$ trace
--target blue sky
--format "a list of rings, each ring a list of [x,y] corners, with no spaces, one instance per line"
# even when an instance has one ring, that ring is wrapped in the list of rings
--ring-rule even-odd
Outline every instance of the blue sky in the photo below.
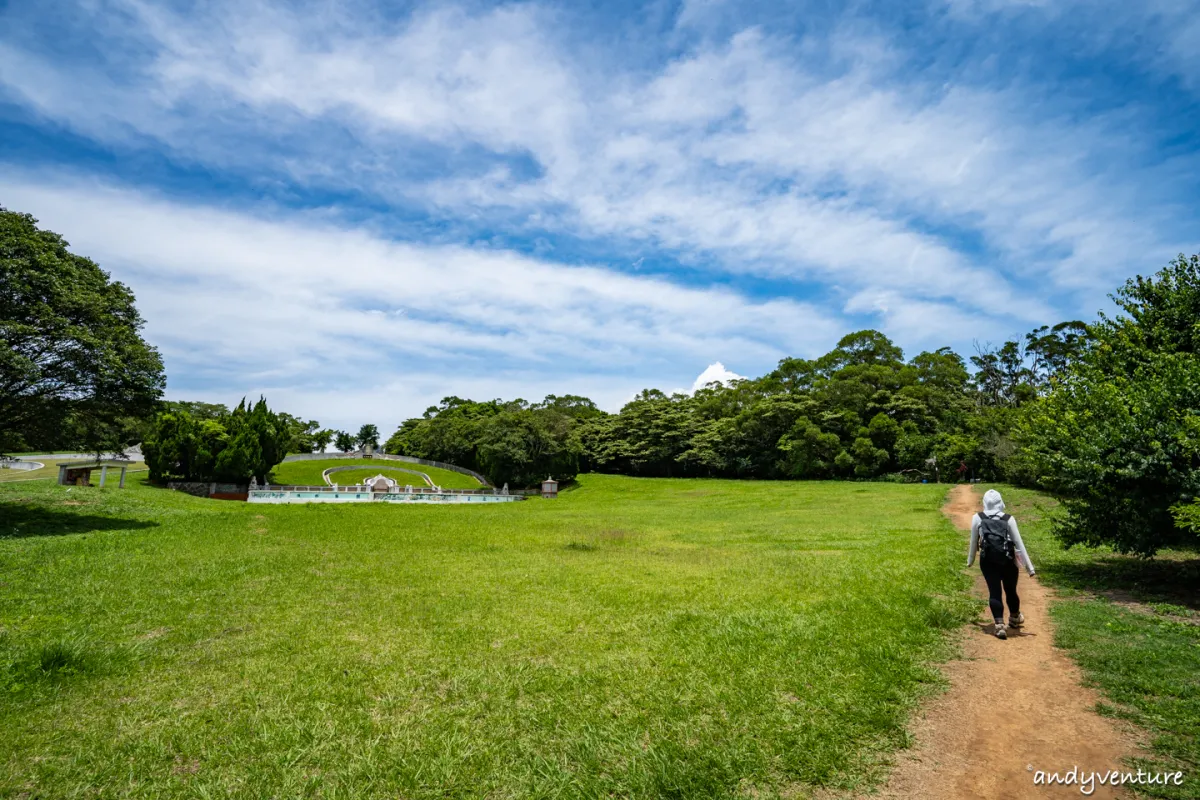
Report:
[[[387,430],[446,395],[539,399],[547,393],[585,393],[613,411],[641,388],[688,389],[701,373],[761,375],[784,356],[817,356],[852,329],[881,328],[910,354],[950,344],[961,352],[1067,318],[1091,318],[1123,280],[1200,249],[1200,4],[1175,0],[1064,2],[951,1],[914,3],[746,2],[403,3],[348,0],[315,3],[48,0],[0,4],[0,205],[32,213],[136,291],[149,338],[167,359],[170,397],[225,402],[264,393],[274,406],[344,428],[371,421]]]

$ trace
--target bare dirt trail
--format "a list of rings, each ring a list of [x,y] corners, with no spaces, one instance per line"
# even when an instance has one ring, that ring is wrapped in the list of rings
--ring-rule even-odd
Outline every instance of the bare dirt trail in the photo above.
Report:
[[[1034,786],[1034,770],[1065,774],[1074,766],[1082,773],[1101,773],[1121,767],[1120,759],[1137,749],[1132,737],[1093,711],[1097,693],[1080,685],[1080,672],[1071,660],[1053,646],[1053,632],[1048,614],[1052,592],[1022,573],[1018,588],[1026,624],[1020,632],[1010,629],[1008,641],[996,639],[988,610],[964,634],[963,658],[943,667],[951,686],[948,692],[929,701],[911,729],[917,743],[902,755],[888,782],[875,797],[935,800],[1082,797],[1079,786]],[[955,487],[944,510],[961,530],[969,530],[972,516],[981,508],[979,498],[967,484]],[[1097,784],[1092,798],[1128,797],[1127,793]],[[986,598],[986,585],[975,567],[976,593]],[[1036,565],[1038,553],[1030,552]],[[997,693],[991,700],[984,693]]]

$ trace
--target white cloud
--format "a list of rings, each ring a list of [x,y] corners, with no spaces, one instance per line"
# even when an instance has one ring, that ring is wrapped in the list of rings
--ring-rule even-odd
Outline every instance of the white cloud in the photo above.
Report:
[[[735,381],[746,377],[728,370],[719,360],[708,366],[696,379],[692,386],[692,394],[712,383],[717,383],[728,385]]]
[[[246,3],[227,15],[220,4],[188,17],[130,0],[140,36],[153,56],[125,88],[97,74],[59,67],[10,43],[0,50],[0,73],[10,88],[44,113],[97,137],[123,141],[132,128],[191,157],[225,166],[266,159],[295,180],[374,193],[390,201],[427,203],[449,218],[650,244],[726,270],[834,283],[851,292],[873,290],[979,309],[985,295],[1028,324],[1056,317],[1043,292],[1022,295],[1018,286],[1036,278],[1088,308],[1132,268],[1154,264],[1198,242],[1170,238],[1180,221],[1125,185],[1140,141],[1113,131],[1105,120],[1062,120],[1020,86],[1003,89],[930,86],[896,79],[894,45],[851,33],[839,34],[834,63],[801,58],[805,46],[748,28],[722,43],[696,45],[653,73],[627,73],[611,60],[597,65],[572,54],[555,29],[556,13],[526,4],[472,13],[457,7],[426,6],[401,23],[351,22],[330,10],[304,15],[266,2]],[[414,140],[462,151],[476,146],[498,157],[532,157],[541,174],[520,177],[505,165],[479,165],[420,181],[398,174],[398,155]],[[304,131],[283,155],[245,141],[273,142],[274,130]],[[353,133],[355,147],[331,146],[323,125]],[[991,252],[982,254],[955,242],[956,234],[982,241]],[[690,4],[684,17],[710,4]]]
[[[0,179],[5,201],[32,214],[134,288],[147,323],[147,337],[163,349],[171,375],[203,376],[209,392],[272,392],[272,396],[322,396],[338,407],[360,409],[362,397],[393,396],[394,422],[457,390],[487,396],[576,391],[612,402],[686,363],[720,351],[764,366],[789,353],[818,351],[835,339],[839,324],[824,310],[787,299],[753,300],[728,290],[687,288],[659,278],[625,275],[595,266],[566,266],[503,251],[398,243],[310,218],[265,219],[197,206],[185,206],[109,187]]]

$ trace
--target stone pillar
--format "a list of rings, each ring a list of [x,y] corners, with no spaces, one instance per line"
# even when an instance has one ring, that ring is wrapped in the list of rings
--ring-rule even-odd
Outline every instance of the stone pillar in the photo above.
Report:
[[[67,469],[65,465],[60,465],[59,468],[58,485],[65,485],[66,481],[66,469]]]
[[[120,470],[119,483],[119,488],[123,489],[125,485],[126,471],[126,467],[122,466]]]
[[[105,484],[107,471],[108,467],[104,464],[101,468],[101,474],[99,484],[99,488],[104,488]]]

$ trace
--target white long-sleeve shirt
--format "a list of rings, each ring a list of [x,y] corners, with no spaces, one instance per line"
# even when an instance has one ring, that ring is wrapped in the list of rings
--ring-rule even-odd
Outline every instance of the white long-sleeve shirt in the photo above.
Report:
[[[1035,574],[1035,569],[1022,541],[1015,518],[1010,516],[1008,522],[1008,530],[1013,543],[1018,566],[1023,566],[1031,577]],[[967,567],[973,566],[980,543],[980,514],[975,514],[972,519]],[[999,513],[994,515],[989,514],[989,517],[998,517]]]

